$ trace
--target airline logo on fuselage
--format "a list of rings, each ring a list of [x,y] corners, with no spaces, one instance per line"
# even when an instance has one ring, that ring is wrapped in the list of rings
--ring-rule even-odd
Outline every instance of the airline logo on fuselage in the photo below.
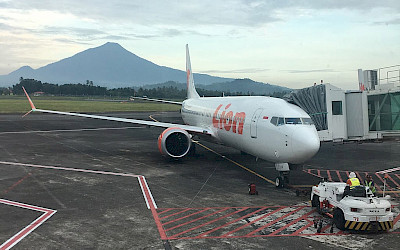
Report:
[[[231,105],[232,104],[229,104],[225,107],[221,113],[220,112],[221,108],[224,105],[220,104],[215,111],[213,115],[213,125],[215,128],[224,129],[227,131],[231,131],[238,134],[243,134],[243,130],[245,118],[246,116],[245,112],[236,112],[234,115],[233,111],[228,111],[228,110]]]

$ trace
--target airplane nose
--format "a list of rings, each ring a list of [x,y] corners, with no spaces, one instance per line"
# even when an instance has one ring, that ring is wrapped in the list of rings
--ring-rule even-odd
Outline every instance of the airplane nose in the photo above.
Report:
[[[296,129],[292,135],[292,148],[294,159],[293,163],[301,163],[309,159],[315,155],[318,151],[320,147],[320,142],[318,134],[314,127],[311,126],[307,127],[300,127],[296,128]]]

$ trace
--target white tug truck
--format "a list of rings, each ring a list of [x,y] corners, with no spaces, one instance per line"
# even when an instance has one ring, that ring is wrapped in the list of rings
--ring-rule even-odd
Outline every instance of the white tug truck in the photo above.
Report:
[[[346,183],[338,182],[330,182],[322,181],[317,185],[312,187],[311,198],[312,207],[316,207],[317,211],[322,214],[325,214],[333,219],[333,222],[339,230],[355,230],[360,231],[364,230],[373,231],[386,231],[392,229],[394,217],[389,199],[391,197],[383,197],[381,198],[374,196],[369,188],[361,185],[350,190]]]

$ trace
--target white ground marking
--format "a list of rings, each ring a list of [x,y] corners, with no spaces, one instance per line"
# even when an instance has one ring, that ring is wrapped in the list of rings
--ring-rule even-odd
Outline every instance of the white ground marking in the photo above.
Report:
[[[58,211],[50,209],[49,209],[31,205],[26,204],[7,200],[3,199],[0,199],[0,203],[4,204],[18,207],[32,210],[36,211],[43,212],[43,214],[31,223],[9,239],[1,245],[0,244],[0,249],[3,250],[9,249],[11,248],[28,235],[34,230],[42,224],[54,214]]]
[[[0,135],[7,134],[21,134],[40,133],[47,133],[66,132],[72,132],[91,131],[111,130],[116,130],[135,129],[141,129],[146,128],[141,126],[139,127],[120,127],[114,128],[116,127],[102,128],[93,128],[73,129],[69,129],[51,130],[47,130],[27,131],[14,131],[4,132],[0,132]]]

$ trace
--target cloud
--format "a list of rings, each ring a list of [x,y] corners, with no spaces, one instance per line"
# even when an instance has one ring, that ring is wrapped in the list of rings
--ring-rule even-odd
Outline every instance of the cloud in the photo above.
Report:
[[[225,70],[206,70],[200,71],[200,73],[211,74],[223,74],[240,73],[257,73],[262,72],[269,71],[269,69],[249,68],[247,69],[243,69]]]
[[[313,70],[286,70],[285,72],[291,73],[294,74],[311,73],[331,73],[338,72],[332,69],[315,69]]]
[[[400,23],[400,18],[393,18],[395,19],[391,19],[386,21],[373,22],[374,25],[399,25]]]

